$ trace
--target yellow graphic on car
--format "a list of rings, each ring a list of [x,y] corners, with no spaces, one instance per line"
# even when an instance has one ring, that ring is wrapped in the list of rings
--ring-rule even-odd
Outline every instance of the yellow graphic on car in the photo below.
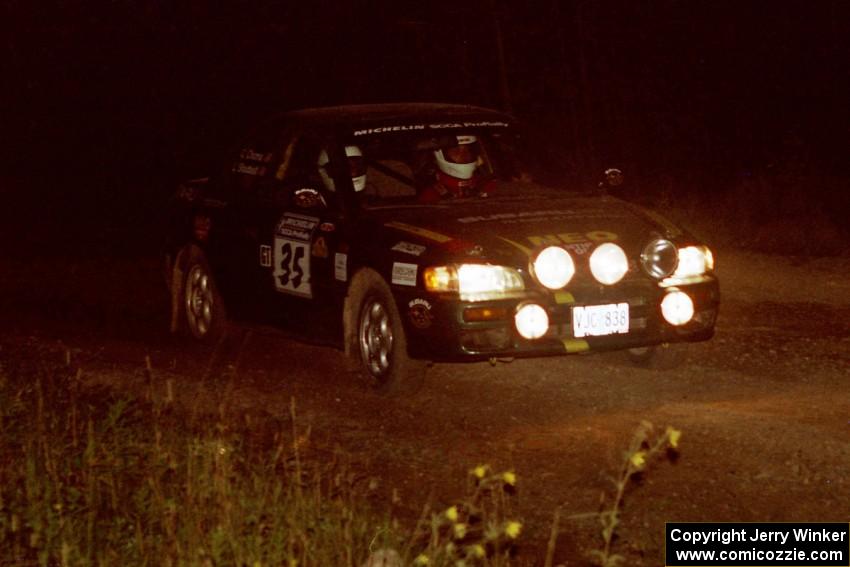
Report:
[[[393,228],[414,234],[440,243],[444,243],[453,239],[451,237],[423,228],[396,221],[385,223],[385,227]]]

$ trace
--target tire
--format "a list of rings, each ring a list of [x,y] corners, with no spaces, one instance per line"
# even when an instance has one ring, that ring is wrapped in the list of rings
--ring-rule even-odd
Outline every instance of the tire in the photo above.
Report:
[[[644,347],[633,348],[626,350],[626,355],[629,361],[636,366],[649,369],[660,370],[672,370],[678,368],[686,361],[689,348],[687,343],[672,344],[668,343],[664,343],[660,345]]]
[[[227,320],[225,307],[203,250],[195,244],[189,244],[179,251],[175,261],[172,278],[172,332],[199,342],[210,343],[218,342],[226,336]]]
[[[387,394],[415,393],[423,385],[427,362],[412,359],[408,356],[406,335],[399,312],[389,287],[383,278],[373,270],[365,269],[356,274],[349,289],[349,294],[346,300],[345,319],[346,352],[355,364],[356,368],[376,391]]]

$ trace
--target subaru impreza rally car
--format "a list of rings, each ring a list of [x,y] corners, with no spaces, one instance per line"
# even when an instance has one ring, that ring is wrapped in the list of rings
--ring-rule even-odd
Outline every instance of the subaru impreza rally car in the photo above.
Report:
[[[279,115],[264,122],[236,145],[217,174],[182,184],[175,199],[169,229],[167,262],[172,298],[172,330],[199,340],[214,340],[224,333],[227,317],[284,325],[295,334],[336,343],[381,390],[402,390],[418,385],[428,361],[467,361],[621,350],[646,358],[659,345],[708,340],[713,334],[719,306],[719,289],[710,249],[658,214],[599,191],[540,186],[529,180],[517,155],[522,146],[511,115],[471,106],[417,103],[352,106],[302,110]],[[435,184],[436,158],[461,141],[474,144],[475,190],[424,203],[420,196]]]

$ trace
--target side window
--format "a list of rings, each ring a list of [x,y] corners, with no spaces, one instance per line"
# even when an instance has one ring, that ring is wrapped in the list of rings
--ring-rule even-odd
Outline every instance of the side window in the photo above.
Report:
[[[259,128],[242,140],[235,150],[226,176],[229,180],[228,187],[232,199],[237,202],[250,203],[262,200],[268,188],[268,179],[274,175],[284,157],[279,150],[282,135],[274,123]]]
[[[274,175],[274,179],[279,185],[284,204],[295,209],[335,208],[338,204],[336,195],[332,188],[332,184],[322,177],[319,163],[322,150],[326,145],[322,140],[312,136],[304,135],[294,135],[283,152],[284,156]]]

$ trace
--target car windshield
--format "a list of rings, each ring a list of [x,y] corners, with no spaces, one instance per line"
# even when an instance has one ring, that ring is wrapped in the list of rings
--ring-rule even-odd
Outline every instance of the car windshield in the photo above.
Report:
[[[439,133],[435,135],[402,133],[384,134],[353,139],[345,143],[355,143],[362,149],[366,166],[366,183],[359,195],[362,205],[367,208],[400,205],[429,205],[449,200],[505,196],[523,191],[515,182],[525,176],[514,150],[515,138],[503,132],[462,130],[457,132]]]

